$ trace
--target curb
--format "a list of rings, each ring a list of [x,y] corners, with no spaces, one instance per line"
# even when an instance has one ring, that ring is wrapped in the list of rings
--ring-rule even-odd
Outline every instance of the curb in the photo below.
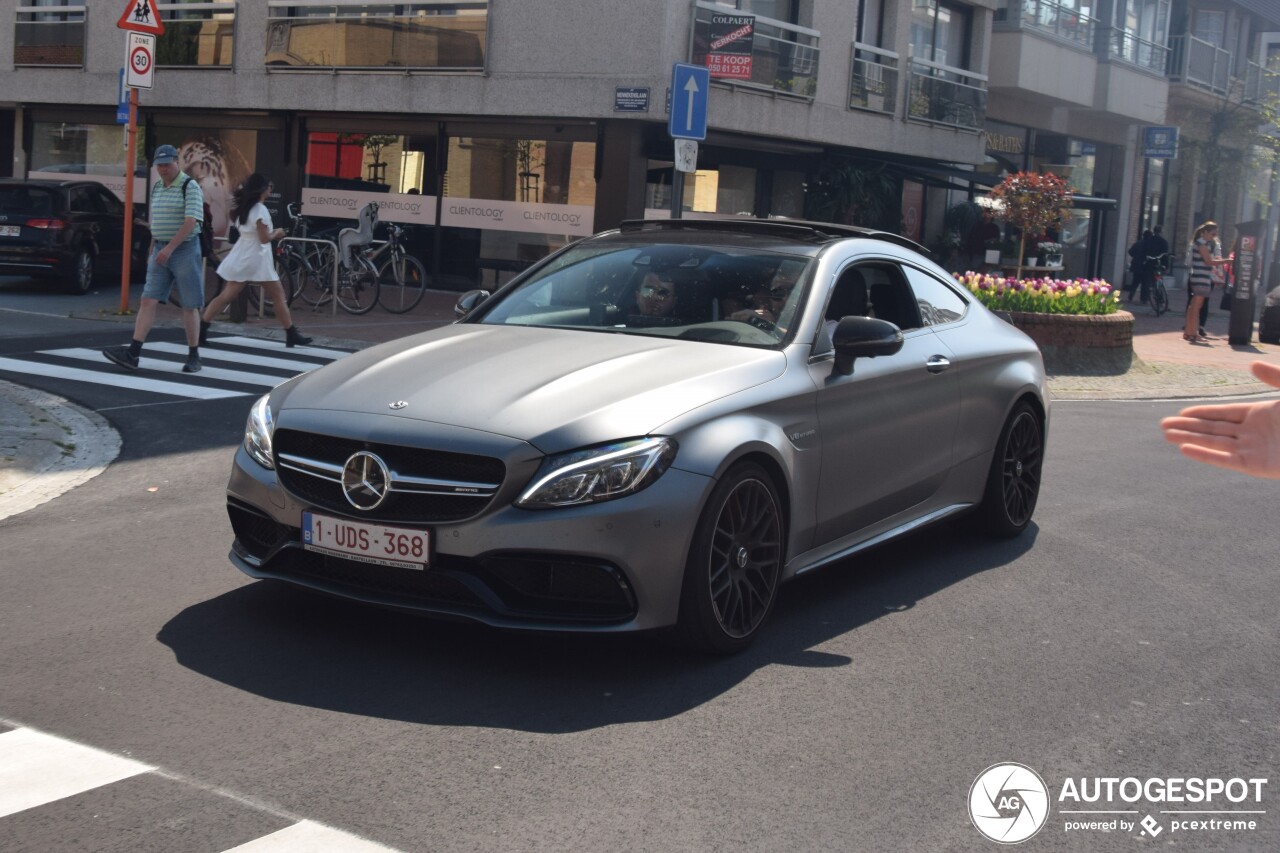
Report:
[[[96,477],[117,457],[121,449],[121,437],[103,417],[55,395],[0,380],[0,398],[7,404],[0,408],[0,432],[4,437],[0,450],[0,520],[32,509]]]

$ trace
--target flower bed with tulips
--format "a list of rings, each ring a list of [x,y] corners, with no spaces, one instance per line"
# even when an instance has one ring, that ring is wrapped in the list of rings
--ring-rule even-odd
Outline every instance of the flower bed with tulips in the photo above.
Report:
[[[1080,279],[1061,281],[1050,279],[1018,279],[974,273],[956,274],[956,279],[973,293],[986,307],[1003,313],[1011,323],[1032,338],[1040,349],[1049,374],[1116,374],[1126,372],[1132,364],[1133,314],[1119,310],[1119,294],[1106,281]]]
[[[969,290],[988,308],[1000,311],[1076,315],[1103,315],[1115,313],[1120,307],[1119,293],[1107,282],[1100,279],[1055,280],[1048,278],[1008,278],[986,274],[969,272],[955,275],[956,279]]]

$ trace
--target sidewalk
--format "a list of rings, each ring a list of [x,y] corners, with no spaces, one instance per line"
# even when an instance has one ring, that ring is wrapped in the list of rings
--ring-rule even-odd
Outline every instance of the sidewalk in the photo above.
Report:
[[[1190,344],[1181,338],[1185,298],[1175,294],[1173,309],[1157,319],[1147,307],[1132,306],[1135,319],[1133,367],[1123,375],[1052,375],[1048,383],[1052,400],[1095,400],[1184,399],[1262,394],[1276,390],[1253,379],[1248,367],[1255,359],[1280,364],[1280,346],[1259,344],[1232,347],[1227,342],[1228,314],[1214,309],[1206,329],[1212,339],[1206,344]],[[100,416],[51,395],[0,381],[0,520],[43,503],[100,473],[119,451],[119,437]],[[454,320],[453,306],[460,294],[450,291],[427,291],[422,303],[406,315],[393,315],[377,307],[367,315],[355,316],[328,308],[318,312],[301,303],[294,307],[294,323],[306,334],[314,336],[316,345],[354,350],[444,325]],[[223,320],[214,323],[213,331],[282,340],[284,335],[274,318],[252,316],[242,325]],[[96,306],[72,313],[72,318],[118,321],[124,330],[134,322],[131,315],[121,316],[99,299]],[[181,326],[177,310],[162,307],[156,326]]]

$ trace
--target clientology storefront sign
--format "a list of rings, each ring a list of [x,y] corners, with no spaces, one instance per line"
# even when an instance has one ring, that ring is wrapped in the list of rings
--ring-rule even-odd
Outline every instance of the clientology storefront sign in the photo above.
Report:
[[[372,201],[379,205],[379,221],[388,221],[414,225],[435,225],[436,196],[380,193],[312,188],[303,188],[302,193],[302,214],[306,216],[355,219],[359,210]]]
[[[594,210],[593,206],[536,203],[459,198],[445,198],[442,206],[441,225],[446,226],[570,236],[590,236],[594,230]]]

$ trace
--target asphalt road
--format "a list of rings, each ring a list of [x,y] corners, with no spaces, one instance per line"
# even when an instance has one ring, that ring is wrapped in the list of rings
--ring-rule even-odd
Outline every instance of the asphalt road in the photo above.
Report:
[[[0,729],[27,726],[160,768],[151,773],[0,818],[0,851],[225,850],[307,818],[401,850],[561,851],[566,850],[995,850],[972,824],[967,803],[976,776],[1000,761],[1033,767],[1049,786],[1051,814],[1027,850],[1127,850],[1142,831],[1066,831],[1067,810],[1108,807],[1057,800],[1067,778],[1266,778],[1260,803],[1114,803],[1130,822],[1153,815],[1161,842],[1192,850],[1280,850],[1280,621],[1275,518],[1280,486],[1189,463],[1162,442],[1155,423],[1178,406],[1160,403],[1063,403],[1054,407],[1044,485],[1034,526],[1018,541],[993,543],[969,534],[961,522],[788,585],[767,633],[746,653],[726,660],[692,657],[638,637],[528,637],[386,613],[250,581],[230,566],[223,486],[252,396],[178,402],[43,378],[31,382],[101,411],[123,434],[123,454],[102,476],[0,527]],[[1175,830],[1168,810],[1250,809],[1257,828],[1230,832]],[[0,355],[35,349],[10,329]],[[94,345],[117,329],[76,335],[77,346]],[[45,330],[39,349],[65,345]]]

